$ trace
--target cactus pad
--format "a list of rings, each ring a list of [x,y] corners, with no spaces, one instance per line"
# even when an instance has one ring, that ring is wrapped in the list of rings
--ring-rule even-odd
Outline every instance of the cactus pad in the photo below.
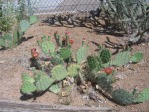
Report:
[[[145,89],[140,93],[136,99],[134,99],[134,102],[138,102],[136,103],[143,102],[149,100],[149,88],[148,88],[146,89]]]
[[[62,80],[68,76],[68,72],[67,72],[65,67],[62,65],[58,65],[56,66],[51,70],[52,78],[56,80],[57,81],[58,81]]]
[[[30,25],[29,21],[25,20],[22,20],[19,25],[20,25],[21,32],[25,32],[28,28],[29,30]]]
[[[32,94],[32,92],[36,91],[36,86],[32,83],[28,82],[24,82],[21,87],[21,92],[24,94]]]
[[[35,84],[37,88],[37,90],[38,92],[43,91],[44,91],[50,87],[51,85],[55,80],[46,75],[42,72],[38,72],[40,73],[36,73],[35,76]]]
[[[88,56],[87,58],[87,62],[89,67],[91,70],[95,69],[98,65],[98,58],[95,56]]]
[[[118,54],[116,56],[114,60],[114,61],[111,62],[111,65],[120,66],[122,66],[128,64],[130,59],[130,52],[128,51],[124,51],[126,52],[121,52]]]
[[[81,66],[76,64],[73,64],[71,65],[67,68],[69,76],[72,77],[74,77],[78,75],[79,73],[79,69],[80,71]]]
[[[52,93],[58,94],[61,90],[61,89],[58,84],[54,84],[56,85],[52,85],[49,89],[49,91],[54,92]]]
[[[143,54],[139,52],[136,53],[130,57],[130,61],[134,63],[136,63],[142,60],[143,58]]]
[[[87,56],[87,48],[88,47],[84,46],[78,49],[76,57],[77,57],[77,63],[80,64],[86,60]]]
[[[55,47],[54,43],[53,43],[49,41],[45,41],[41,44],[42,50],[43,52],[47,54],[51,53],[52,55],[55,51]]]
[[[63,59],[57,55],[56,56],[51,58],[51,60],[50,60],[53,65],[57,65],[62,64],[63,66],[64,62]]]
[[[103,64],[108,63],[111,59],[111,55],[108,49],[102,49],[99,56]]]
[[[122,105],[126,105],[134,103],[133,102],[133,95],[131,94],[127,91],[123,89],[118,89],[114,91],[113,90],[112,95],[113,99],[118,103]]]
[[[34,83],[36,81],[34,79],[27,74],[25,73],[23,73],[22,76],[22,80],[23,82],[27,82]]]
[[[69,48],[61,48],[59,52],[61,53],[59,54],[61,58],[65,60],[70,58],[71,56],[71,52]]]
[[[31,25],[37,22],[38,21],[37,17],[33,15],[32,17],[31,15],[29,19],[31,20],[29,20]]]

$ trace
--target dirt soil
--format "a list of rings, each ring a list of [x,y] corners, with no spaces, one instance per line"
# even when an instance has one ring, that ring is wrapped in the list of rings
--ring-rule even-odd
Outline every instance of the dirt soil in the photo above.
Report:
[[[21,78],[21,74],[24,72],[31,74],[33,73],[30,69],[30,65],[29,58],[31,58],[30,48],[37,48],[37,52],[38,50],[41,54],[39,55],[41,56],[45,55],[41,53],[41,50],[38,45],[36,41],[40,39],[43,35],[47,35],[48,36],[50,32],[52,36],[56,30],[57,31],[63,36],[66,31],[70,32],[71,37],[75,40],[73,47],[74,51],[78,49],[81,44],[81,42],[82,38],[86,38],[87,41],[93,41],[101,44],[105,44],[106,38],[107,37],[109,37],[112,42],[120,43],[121,42],[120,38],[122,38],[122,37],[96,33],[91,29],[83,27],[77,27],[73,28],[65,27],[52,27],[45,24],[38,23],[34,25],[25,33],[26,40],[21,43],[21,44],[13,49],[4,50],[0,50],[0,99],[4,99],[16,101],[20,101],[21,96],[20,89],[22,83]],[[114,86],[117,88],[123,88],[127,90],[132,91],[137,84],[137,90],[142,90],[145,88],[149,88],[149,44],[145,43],[147,44],[142,44],[133,46],[133,52],[140,51],[144,54],[144,60],[137,64],[127,66],[122,69],[118,70],[116,75],[119,79]],[[72,97],[72,99],[70,105],[81,106],[91,106],[110,107],[115,109],[119,111],[120,112],[149,112],[149,101],[147,101],[143,103],[127,106],[120,106],[112,102],[105,98],[99,93],[99,98],[103,101],[99,102],[96,102],[92,100],[89,100],[86,96],[86,94],[81,94],[76,90],[74,90]],[[45,104],[57,104],[61,103],[63,104],[67,102],[62,101],[60,97],[59,96],[49,92],[46,92],[45,94],[39,97],[34,101],[31,99],[26,101],[34,103],[35,102]],[[91,48],[90,49],[90,53],[94,53],[96,46],[92,44],[90,44]],[[113,48],[111,51],[114,52]]]

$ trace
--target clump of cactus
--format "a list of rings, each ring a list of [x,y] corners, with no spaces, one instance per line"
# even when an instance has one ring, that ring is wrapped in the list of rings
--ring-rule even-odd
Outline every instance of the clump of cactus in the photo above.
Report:
[[[37,22],[37,17],[35,16],[31,16],[29,17],[30,21],[28,20],[21,20],[18,26],[20,27],[16,28],[16,29],[13,34],[6,33],[2,36],[0,38],[0,46],[6,49],[8,48],[12,48],[16,46],[21,42],[21,38],[22,38],[24,34],[31,25]]]
[[[131,93],[123,89],[119,89],[115,90],[113,88],[113,84],[116,80],[114,77],[114,73],[115,73],[113,68],[117,66],[123,66],[129,63],[136,63],[142,60],[143,58],[143,54],[139,52],[132,55],[131,54],[129,50],[118,53],[113,59],[109,50],[102,47],[99,51],[97,56],[95,55],[88,55],[88,49],[89,45],[87,44],[86,46],[86,42],[83,38],[82,45],[77,51],[74,58],[77,60],[75,62],[73,59],[72,46],[73,41],[69,41],[70,39],[69,35],[67,32],[65,35],[65,39],[61,39],[61,38],[57,31],[54,35],[55,36],[57,47],[51,40],[51,36],[43,36],[41,40],[42,41],[37,41],[42,50],[46,55],[47,57],[45,58],[40,56],[36,49],[31,49],[31,54],[36,66],[40,71],[36,72],[35,71],[34,77],[30,77],[29,75],[25,74],[23,74],[22,79],[23,83],[21,87],[21,92],[24,94],[29,94],[40,93],[48,91],[52,92],[56,94],[60,93],[63,88],[66,89],[64,85],[67,85],[68,88],[72,87],[74,82],[75,82],[80,85],[80,88],[87,87],[86,84],[89,80],[93,85],[95,84],[98,86],[101,91],[107,93],[105,96],[108,94],[108,97],[112,98],[113,100],[119,104],[123,105],[127,105],[138,102],[142,102],[149,99],[148,96],[148,90],[143,91],[138,94],[136,94],[136,90],[135,90]],[[43,66],[43,61],[47,61],[44,64]],[[48,67],[51,69],[46,69],[46,67]],[[60,86],[61,82],[62,80],[62,86],[61,84]]]

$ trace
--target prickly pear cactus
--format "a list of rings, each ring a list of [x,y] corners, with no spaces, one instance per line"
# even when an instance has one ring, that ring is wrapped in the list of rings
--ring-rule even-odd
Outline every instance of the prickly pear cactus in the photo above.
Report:
[[[0,45],[1,47],[5,47],[6,46],[5,43],[5,39],[2,37],[0,37]]]
[[[63,59],[59,56],[57,55],[53,57],[52,56],[51,60],[50,60],[53,65],[59,65],[59,64],[63,65],[64,63]]]
[[[143,102],[149,100],[149,88],[145,89],[137,96],[138,97],[134,99],[134,102],[138,102],[136,103]]]
[[[68,48],[61,48],[59,52],[60,57],[64,60],[69,59],[71,56],[71,50]]]
[[[113,88],[111,84],[113,83],[114,78],[113,78],[111,74],[111,76],[104,73],[102,73],[98,74],[98,76],[96,78],[96,83],[103,89],[108,92],[111,92]]]
[[[88,56],[87,58],[87,62],[90,69],[93,70],[99,70],[101,67],[102,69],[101,62],[97,56]]]
[[[100,58],[103,64],[108,63],[111,59],[111,55],[108,49],[102,49],[99,55]]]
[[[19,25],[20,25],[21,32],[25,32],[28,28],[29,30],[30,25],[29,21],[25,20],[22,20]]]
[[[122,66],[128,64],[130,59],[130,52],[128,51],[124,51],[126,52],[121,52],[117,54],[114,60],[114,61],[111,62],[111,65],[120,66]]]
[[[91,70],[95,69],[98,65],[98,58],[95,56],[88,56],[87,58],[87,62],[89,67]]]
[[[23,73],[22,76],[22,80],[23,82],[27,82],[34,83],[35,81],[32,77],[25,73]]]
[[[29,20],[31,25],[37,22],[38,21],[37,16],[33,16],[35,15],[31,16],[30,16]]]
[[[49,88],[50,93],[51,92],[52,92],[56,94],[60,93],[61,89],[58,84],[55,84],[53,85]]]
[[[51,54],[49,53],[53,54],[55,51],[55,47],[54,43],[53,43],[49,41],[44,41],[43,43],[42,41],[41,48],[42,46],[42,51],[47,54]]]
[[[36,86],[32,83],[28,82],[24,82],[21,87],[21,92],[24,94],[32,94],[32,92],[36,91]]]
[[[130,62],[135,63],[136,63],[142,60],[143,58],[143,54],[139,52],[136,53],[130,57]]]
[[[86,60],[87,56],[87,48],[88,47],[84,46],[80,48],[79,48],[76,55],[78,65],[79,64],[80,64]]]
[[[74,77],[80,74],[79,73],[79,72],[81,68],[81,66],[77,64],[73,64],[71,65],[67,68],[68,74],[70,77]]]
[[[23,75],[22,73],[22,81],[23,83],[21,87],[21,92],[24,94],[30,94],[35,91],[36,91],[36,86],[34,84],[35,80],[28,75],[29,74],[24,73]]]
[[[51,70],[52,78],[56,80],[57,81],[58,81],[62,80],[68,76],[68,73],[66,69],[63,65],[58,65],[56,66]]]
[[[46,75],[42,72],[40,71],[39,73],[35,74],[35,83],[37,91],[38,92],[44,91],[48,89],[52,84],[55,80]]]
[[[112,92],[113,101],[114,100],[118,103],[122,105],[128,105],[133,103],[133,95],[131,94],[127,91],[123,89],[118,89]]]

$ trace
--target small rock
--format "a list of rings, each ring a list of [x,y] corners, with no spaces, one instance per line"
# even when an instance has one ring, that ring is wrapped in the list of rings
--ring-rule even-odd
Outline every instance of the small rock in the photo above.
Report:
[[[64,87],[68,86],[68,81],[67,80],[63,80],[62,85]]]
[[[68,96],[69,95],[65,92],[61,92],[61,96],[64,97]]]
[[[6,61],[2,60],[4,61],[0,61],[0,64],[2,64]]]
[[[85,95],[81,98],[88,100],[89,100],[89,96]]]
[[[97,84],[96,87],[97,91],[99,88],[99,86]]]

